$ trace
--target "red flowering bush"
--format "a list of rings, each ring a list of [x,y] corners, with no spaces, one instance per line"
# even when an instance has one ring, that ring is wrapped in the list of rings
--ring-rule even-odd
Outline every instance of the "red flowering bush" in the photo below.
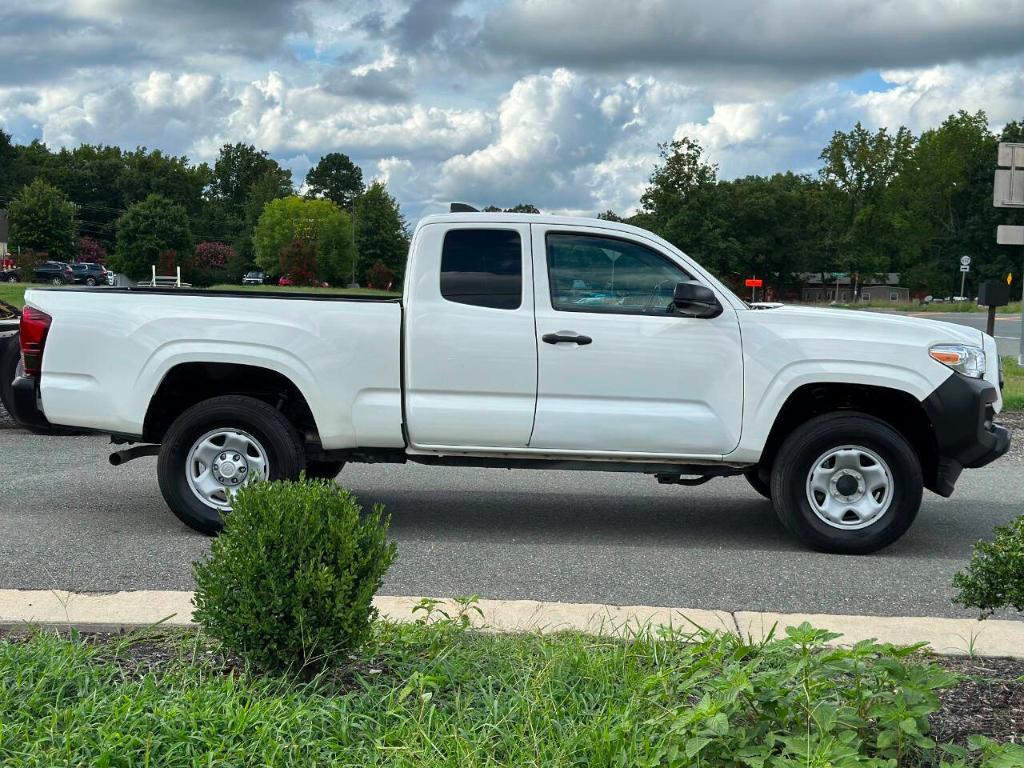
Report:
[[[77,261],[88,263],[105,264],[108,253],[103,244],[96,240],[87,236],[79,237],[78,248]]]

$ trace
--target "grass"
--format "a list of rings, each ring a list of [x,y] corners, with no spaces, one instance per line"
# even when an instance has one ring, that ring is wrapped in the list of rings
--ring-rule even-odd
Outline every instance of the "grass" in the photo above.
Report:
[[[894,312],[925,313],[958,313],[987,312],[987,307],[980,306],[973,302],[935,303],[924,305],[917,303],[896,303],[880,301],[868,301],[848,304],[816,304],[810,306],[823,306],[843,309],[864,310],[885,310]],[[997,309],[997,314],[1019,314],[1021,310],[1021,302],[1018,301]]]
[[[400,625],[377,621],[371,644],[339,670],[309,682],[260,675],[223,659],[197,632],[97,643],[40,633],[26,639],[0,640],[0,764],[7,766],[95,765],[224,766],[476,766],[794,765],[877,766],[868,756],[893,756],[900,766],[931,765],[938,751],[927,736],[928,714],[940,708],[935,692],[955,685],[957,678],[911,650],[861,643],[849,650],[829,650],[821,644],[832,636],[804,625],[763,643],[743,642],[731,634],[637,633],[622,640],[577,634],[492,634],[466,630],[456,619],[437,623]],[[1024,748],[1006,759],[1024,756]]]
[[[1004,384],[1003,395],[1004,409],[1008,411],[1024,411],[1024,367],[1020,366],[1014,357],[1007,356],[1002,358]]]
[[[0,283],[0,300],[1,300],[20,308],[24,306],[24,292],[28,286],[22,283]]]

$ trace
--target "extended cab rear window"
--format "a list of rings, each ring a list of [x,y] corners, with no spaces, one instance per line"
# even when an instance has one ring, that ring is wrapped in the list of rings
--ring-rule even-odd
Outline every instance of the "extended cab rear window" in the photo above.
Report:
[[[522,243],[518,231],[493,229],[455,229],[445,233],[441,263],[440,288],[442,297],[449,301],[464,304],[498,309],[515,310],[522,304]]]

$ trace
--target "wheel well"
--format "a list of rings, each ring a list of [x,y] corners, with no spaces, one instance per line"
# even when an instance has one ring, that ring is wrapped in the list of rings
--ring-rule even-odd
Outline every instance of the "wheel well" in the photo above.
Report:
[[[759,465],[762,472],[770,468],[783,441],[799,425],[818,415],[846,410],[867,413],[887,423],[907,439],[918,456],[926,482],[926,486],[931,487],[937,472],[937,448],[933,427],[921,403],[914,396],[902,391],[884,387],[835,383],[806,384],[793,392],[780,410],[765,445]]]
[[[172,422],[188,408],[204,400],[223,395],[246,395],[263,401],[280,410],[308,441],[320,442],[315,422],[307,402],[297,387],[285,376],[275,371],[257,366],[222,363],[184,363],[173,368],[167,373],[150,402],[144,422],[143,437],[148,442],[160,442]]]

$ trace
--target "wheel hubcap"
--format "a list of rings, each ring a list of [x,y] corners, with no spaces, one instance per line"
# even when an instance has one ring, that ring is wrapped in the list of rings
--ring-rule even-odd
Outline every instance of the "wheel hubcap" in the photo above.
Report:
[[[252,481],[269,477],[269,464],[265,449],[253,436],[241,430],[223,428],[208,432],[194,443],[188,454],[185,471],[189,487],[199,500],[210,507],[219,510],[230,510],[232,493],[240,487]]]
[[[826,451],[813,463],[808,475],[806,486],[807,498],[816,516],[823,522],[832,527],[845,530],[859,529],[872,525],[884,516],[890,507],[894,485],[891,471],[885,461],[874,451],[860,446],[844,446]]]

